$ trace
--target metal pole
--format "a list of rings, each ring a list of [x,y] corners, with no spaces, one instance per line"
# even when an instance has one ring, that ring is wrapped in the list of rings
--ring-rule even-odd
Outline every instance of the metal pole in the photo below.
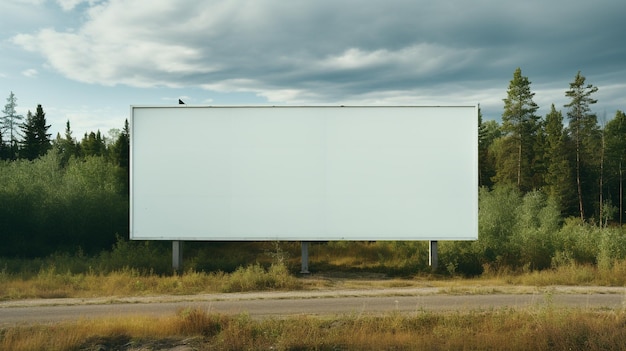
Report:
[[[172,241],[172,266],[174,271],[179,272],[182,270],[183,256],[183,242],[181,241]]]
[[[308,268],[309,254],[308,252],[309,248],[309,242],[303,242],[305,241],[301,242],[301,274],[308,274],[310,273]]]
[[[437,245],[437,241],[429,241],[429,266],[431,267],[432,271],[436,271],[438,267],[438,258]]]

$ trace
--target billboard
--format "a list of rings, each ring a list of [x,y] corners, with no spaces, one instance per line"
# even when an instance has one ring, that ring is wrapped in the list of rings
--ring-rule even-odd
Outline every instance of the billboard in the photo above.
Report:
[[[174,106],[131,106],[131,179],[130,238],[137,240],[301,241],[352,240],[476,240],[478,235],[478,106],[383,106],[219,107],[178,105]]]

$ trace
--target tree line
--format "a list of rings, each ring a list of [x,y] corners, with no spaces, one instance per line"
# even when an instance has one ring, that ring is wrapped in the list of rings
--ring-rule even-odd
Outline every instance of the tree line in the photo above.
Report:
[[[578,249],[566,246],[582,237],[571,230],[573,223],[594,223],[598,228],[623,223],[623,169],[626,165],[626,115],[620,110],[608,121],[599,121],[591,107],[598,102],[593,95],[598,91],[579,71],[563,94],[569,99],[562,111],[553,104],[545,116],[538,115],[530,80],[517,67],[504,98],[501,124],[495,120],[483,121],[479,112],[479,240],[475,243],[457,243],[448,255],[451,262],[470,262],[473,267],[499,262],[511,266],[523,266],[523,262],[533,262],[532,267],[545,268],[557,257],[575,257],[576,261],[587,262],[595,246],[581,242]],[[43,107],[39,104],[34,113],[29,112],[25,118],[16,114],[16,96],[11,92],[0,119],[0,233],[3,243],[0,247],[0,256],[26,257],[43,256],[56,252],[78,252],[95,253],[111,248],[119,238],[127,238],[129,202],[129,126],[127,120],[121,130],[112,133],[110,138],[103,137],[100,131],[86,133],[80,141],[74,138],[68,120],[64,134],[51,138]],[[501,210],[507,208],[513,212],[521,212],[515,217],[507,217]],[[554,227],[560,223],[568,224],[563,228]]]
[[[111,135],[109,139],[103,136],[100,131],[85,133],[81,141],[77,141],[72,134],[69,120],[67,121],[64,136],[58,134],[53,140],[47,130],[52,126],[47,124],[42,104],[37,105],[34,115],[29,109],[26,117],[17,114],[16,110],[17,104],[17,98],[11,91],[0,118],[0,160],[10,160],[25,159],[32,160],[45,155],[52,149],[61,155],[62,161],[67,162],[72,157],[104,156],[121,167],[128,168],[129,128],[127,119],[122,130],[114,129],[110,131]]]
[[[116,242],[116,236],[126,236],[128,232],[129,180],[129,126],[127,120],[122,130],[113,130],[109,139],[103,137],[100,131],[87,133],[80,142],[74,138],[68,120],[64,135],[57,134],[56,138],[51,138],[43,107],[38,105],[34,114],[28,111],[26,118],[16,114],[16,98],[12,91],[8,98],[0,122],[0,234],[2,242],[0,246],[0,257],[41,257],[57,252],[82,252],[90,254],[111,248]]]
[[[565,114],[552,103],[547,114],[542,117],[537,114],[539,107],[533,100],[534,96],[529,78],[523,75],[521,69],[517,67],[507,89],[501,125],[494,121],[483,121],[479,115],[479,186],[490,188],[505,185],[514,186],[524,194],[533,191],[540,191],[556,201],[563,217],[577,216],[583,221],[591,221],[598,224],[623,223],[623,171],[626,164],[626,115],[619,109],[612,119],[599,121],[591,106],[598,102],[594,97],[599,88],[586,82],[586,78],[579,71],[565,92],[569,102],[563,106]]]

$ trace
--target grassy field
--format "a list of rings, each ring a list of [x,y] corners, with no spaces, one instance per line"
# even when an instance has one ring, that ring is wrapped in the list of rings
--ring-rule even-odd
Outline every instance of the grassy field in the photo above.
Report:
[[[461,293],[486,293],[477,287],[507,291],[524,290],[520,287],[547,287],[553,285],[588,286],[623,286],[626,278],[626,262],[615,266],[610,270],[603,270],[593,266],[575,266],[561,267],[557,269],[515,274],[495,274],[472,278],[466,278],[432,275],[419,275],[408,278],[391,278],[375,273],[329,273],[298,277],[291,273],[285,264],[273,264],[266,268],[258,264],[242,267],[231,273],[217,272],[210,273],[191,271],[173,275],[160,275],[152,273],[142,274],[136,270],[124,269],[104,274],[100,273],[81,273],[61,272],[53,267],[43,269],[37,274],[31,277],[0,273],[0,301],[40,298],[79,298],[166,295],[186,295],[253,291],[370,288],[407,287],[440,287],[442,292]]]
[[[425,263],[427,258],[425,243],[401,243],[395,242],[318,244],[311,247],[310,268],[315,273],[305,278],[299,276],[300,260],[299,243],[226,243],[193,247],[189,247],[185,272],[173,273],[167,246],[148,243],[120,242],[114,250],[96,257],[58,255],[37,259],[0,259],[0,301],[39,298],[89,297],[167,295],[188,295],[204,293],[222,293],[247,291],[349,288],[351,284],[371,284],[375,281],[384,286],[449,286],[456,287],[484,285],[507,286],[548,286],[553,285],[626,286],[626,260],[618,260],[609,265],[566,263],[550,269],[536,270],[515,270],[485,268],[481,275],[470,278],[443,270],[433,274]]]
[[[0,329],[0,350],[31,350],[167,350],[177,348],[182,350],[506,350],[621,350],[626,344],[626,311],[556,310],[549,307],[525,310],[498,310],[451,313],[434,313],[417,311],[411,316],[392,314],[381,316],[339,316],[335,318],[296,317],[285,319],[253,320],[246,315],[230,316],[212,314],[199,310],[182,310],[175,316],[160,318],[140,317],[85,320],[47,325],[18,326]]]

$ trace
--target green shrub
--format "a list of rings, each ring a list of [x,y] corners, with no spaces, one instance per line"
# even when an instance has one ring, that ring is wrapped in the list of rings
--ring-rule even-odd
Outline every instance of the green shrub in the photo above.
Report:
[[[516,217],[517,208],[521,202],[521,194],[514,186],[497,186],[491,191],[485,188],[481,188],[479,192],[479,232],[478,251],[484,263],[495,265],[515,266],[519,259],[519,251],[517,246],[516,248],[510,238],[515,234],[514,230],[517,218]]]
[[[477,248],[478,245],[474,242],[470,241],[444,241],[439,243],[438,247],[438,251],[440,262],[447,273],[453,275],[460,275],[468,277],[477,276],[483,273],[482,261]]]
[[[616,262],[626,259],[626,231],[622,228],[605,228],[601,232],[597,257],[597,262],[600,269],[610,270]]]
[[[75,252],[80,248],[93,255],[115,243],[115,233],[128,233],[128,194],[118,167],[110,163],[103,157],[89,157],[82,159],[72,159],[65,168],[60,167],[60,159],[56,153],[52,152],[32,161],[22,160],[0,162],[0,220],[3,232],[3,243],[0,247],[0,256],[9,257],[44,257],[56,252]]]
[[[127,268],[137,269],[143,273],[148,273],[148,272],[160,274],[172,272],[172,268],[171,253],[166,245],[170,242],[134,241],[127,241],[118,236],[116,244],[113,247],[112,251],[103,251],[98,258],[97,263],[97,268],[98,272],[106,273],[121,270]]]
[[[560,214],[557,203],[550,200],[541,192],[535,191],[527,194],[523,197],[521,205],[517,209],[517,218],[514,230],[515,234],[512,236],[513,246],[519,248],[519,265],[532,270],[549,268],[554,254],[554,238],[560,227]]]
[[[238,292],[264,290],[275,290],[297,289],[301,288],[301,283],[295,277],[291,276],[285,264],[273,264],[267,269],[263,268],[259,263],[245,267],[240,267],[234,272],[230,274],[224,287],[224,292]]]
[[[595,264],[598,253],[598,244],[602,229],[582,222],[579,218],[567,218],[564,223],[563,227],[556,233],[554,240],[553,266],[557,266],[560,264],[568,264],[572,263],[581,264]]]

